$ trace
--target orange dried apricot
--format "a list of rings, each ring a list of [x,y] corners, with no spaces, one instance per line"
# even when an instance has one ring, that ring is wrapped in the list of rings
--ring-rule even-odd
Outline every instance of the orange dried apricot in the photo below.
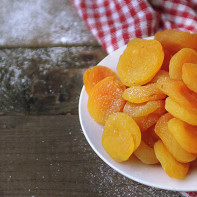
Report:
[[[140,145],[134,153],[135,156],[141,161],[146,164],[155,164],[159,162],[155,155],[154,149],[149,146],[144,142],[141,139],[141,143]]]
[[[112,114],[108,119],[107,119],[103,133],[102,140],[102,144],[107,153],[115,160],[120,162],[125,161],[130,157],[133,152],[134,151],[138,148],[141,142],[141,133],[139,128],[135,121],[129,116],[126,114],[120,112]]]
[[[168,30],[161,31],[155,34],[155,39],[159,41],[165,49],[169,50],[171,52],[177,52],[183,48],[190,48],[196,50],[197,50],[197,33],[193,33],[178,31],[179,30],[166,29]]]
[[[88,94],[89,96],[90,92],[95,85],[100,81],[105,78],[109,76],[113,76],[116,77],[116,75],[112,70],[107,67],[103,66],[96,66],[92,68],[86,70],[83,76],[83,80],[85,87],[86,91]]]
[[[170,78],[180,80],[182,79],[182,67],[184,63],[197,63],[197,52],[195,50],[188,48],[184,48],[179,51],[171,58],[169,66],[169,74]]]
[[[191,91],[182,81],[171,79],[167,77],[163,78],[162,78],[157,81],[158,87],[162,92],[166,94],[170,97],[176,102],[180,105],[192,111],[197,112],[197,94]]]
[[[196,93],[197,93],[197,64],[187,63],[185,63],[182,68],[182,79],[184,83],[185,83],[188,88]]]
[[[123,110],[123,112],[131,116],[132,117],[136,117],[145,116],[155,111],[160,108],[164,108],[165,104],[165,101],[161,100],[157,100],[159,101],[149,101],[145,103],[135,103],[127,102],[124,107]]]
[[[156,111],[152,113],[147,115],[148,116],[137,117],[133,117],[133,118],[136,122],[140,128],[141,132],[144,132],[145,131],[156,123],[162,114],[164,114],[166,111],[164,107],[162,107],[156,110]]]
[[[145,131],[157,122],[160,117],[160,115],[152,113],[146,116],[138,117],[133,117],[133,118],[136,122],[140,128],[141,132],[144,132]]]
[[[91,116],[91,117],[99,123],[104,124],[109,116],[114,113],[117,112],[122,111],[126,101],[123,100],[122,95],[126,87],[115,77],[106,77],[106,78],[97,83],[93,88],[90,93],[88,101],[88,109]]]
[[[167,113],[160,117],[160,118],[157,122],[155,128],[155,132],[160,138],[168,150],[173,156],[177,161],[185,163],[190,162],[196,159],[197,155],[192,153],[190,153],[183,149],[179,144],[171,133],[168,129],[168,124],[169,120],[173,118],[173,117],[171,114]]]
[[[163,47],[164,55],[164,59],[161,69],[167,71],[169,71],[169,63],[171,59],[174,54],[174,53]]]
[[[154,143],[157,141],[158,141],[159,138],[156,134],[154,130],[155,126],[154,124],[153,126],[152,126],[145,131],[147,132],[142,132],[141,135],[142,140],[149,146],[152,148],[154,147]]]
[[[129,88],[128,88],[124,91],[123,95],[122,95],[124,99],[130,102],[135,103],[143,103],[148,101],[159,100],[163,99],[167,96],[166,95],[162,93],[162,91],[158,88],[156,83],[152,83],[142,86],[133,86]]]
[[[165,77],[169,77],[169,72],[168,72],[164,70],[159,70],[158,72],[151,81],[152,83],[156,83],[158,79]]]
[[[156,142],[154,146],[154,150],[157,158],[161,164],[164,170],[168,175],[169,176],[173,178],[179,179],[183,179],[187,175],[189,168],[189,163],[182,163],[176,160],[167,149],[161,140],[160,140]]]
[[[132,114],[127,107],[123,109],[124,111],[124,113],[126,113],[132,117],[136,122],[140,128],[140,129],[143,133],[145,131],[156,123],[159,118],[162,114],[166,112],[165,107],[163,101],[161,101],[160,106],[158,105],[157,109],[155,111],[144,116],[132,116]]]
[[[172,118],[168,123],[168,128],[169,130],[173,135],[182,148],[191,153],[197,153],[197,126],[193,126],[183,121],[176,118]]]
[[[120,57],[117,67],[117,69],[118,75],[123,84],[127,86],[138,85],[142,85],[148,83],[160,69],[164,58],[164,55],[163,50],[161,45],[158,41],[154,40],[146,40],[138,38],[136,38],[128,42],[127,47],[123,53]]]
[[[166,97],[165,104],[165,109],[169,112],[175,117],[180,119],[192,125],[196,125],[197,127],[197,112],[194,112],[180,105],[177,102],[173,101],[169,96],[167,99]]]

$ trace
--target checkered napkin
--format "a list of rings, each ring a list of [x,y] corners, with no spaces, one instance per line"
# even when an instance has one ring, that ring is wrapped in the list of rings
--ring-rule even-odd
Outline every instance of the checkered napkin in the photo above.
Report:
[[[197,32],[197,0],[128,0],[72,0],[73,3],[77,10],[80,17],[84,20],[87,25],[89,29],[98,41],[108,53],[112,52],[125,44],[131,39],[135,37],[145,37],[153,35],[158,31],[165,29],[175,29],[184,31]],[[197,192],[182,192],[182,195],[189,197],[197,197]]]
[[[197,0],[128,0],[72,0],[72,1],[81,17],[87,25],[89,29],[106,51],[109,53],[117,49],[127,43],[131,38],[138,37],[145,37],[153,35],[158,31],[164,29],[175,29],[185,31],[197,32]]]

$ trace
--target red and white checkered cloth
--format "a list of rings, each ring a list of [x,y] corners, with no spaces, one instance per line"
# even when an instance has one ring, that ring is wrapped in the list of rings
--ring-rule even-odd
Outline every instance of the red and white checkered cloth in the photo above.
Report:
[[[138,37],[145,37],[153,35],[158,31],[164,29],[176,29],[180,30],[185,31],[197,32],[197,0],[129,0],[72,0],[72,1],[81,17],[85,22],[92,33],[107,52],[109,53],[113,51],[127,43],[131,38]]]
[[[153,35],[158,31],[164,29],[175,29],[184,31],[197,32],[197,0],[71,0],[77,9],[78,13],[85,22],[92,33],[107,52],[109,53],[117,49],[127,43],[131,39],[135,37],[145,37]],[[197,192],[182,192],[183,195],[189,197],[197,197]]]
[[[197,197],[197,192],[179,192],[185,197]]]

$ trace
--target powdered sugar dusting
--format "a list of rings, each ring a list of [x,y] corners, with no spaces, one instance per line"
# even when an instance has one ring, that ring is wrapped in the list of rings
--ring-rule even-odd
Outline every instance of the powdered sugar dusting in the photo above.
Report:
[[[95,188],[95,192],[102,196],[106,196],[115,197],[119,196],[122,197],[139,197],[143,196],[150,197],[154,196],[171,197],[178,197],[182,196],[179,193],[175,192],[165,191],[146,186],[135,182],[121,175],[112,169],[102,162],[99,162],[99,165],[95,166],[95,169],[90,171],[87,175],[85,179],[89,179],[90,186],[94,188]]]
[[[22,0],[18,1],[6,0],[0,0],[0,7],[0,46],[17,46],[28,45],[32,46],[45,45],[68,44],[97,43],[93,37],[89,32],[83,21],[79,18],[74,8],[69,0],[40,0],[28,1]]]
[[[80,148],[79,156],[90,163],[87,165],[81,166],[81,171],[79,176],[83,177],[84,183],[88,184],[88,186],[93,195],[105,197],[151,197],[155,196],[168,197],[181,197],[181,195],[177,192],[166,191],[146,186],[131,180],[121,175],[106,164],[96,155],[88,144],[84,137],[79,137],[75,135],[71,137],[73,137],[73,147],[77,144]]]

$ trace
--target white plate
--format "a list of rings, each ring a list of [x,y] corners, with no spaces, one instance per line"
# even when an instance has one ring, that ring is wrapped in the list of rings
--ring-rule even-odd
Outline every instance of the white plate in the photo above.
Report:
[[[88,96],[83,86],[81,93],[79,103],[79,117],[82,129],[87,140],[91,147],[102,160],[115,170],[121,174],[131,179],[143,184],[159,188],[168,190],[185,191],[197,191],[197,167],[195,164],[190,167],[189,173],[184,180],[177,180],[169,177],[163,170],[160,165],[146,165],[142,163],[136,159],[131,158],[128,162],[119,163],[113,160],[105,151],[102,145],[102,135],[104,127],[93,120],[90,115],[87,108]],[[120,56],[126,48],[126,44],[103,59],[98,65],[102,65],[108,67],[117,73],[116,68]]]

